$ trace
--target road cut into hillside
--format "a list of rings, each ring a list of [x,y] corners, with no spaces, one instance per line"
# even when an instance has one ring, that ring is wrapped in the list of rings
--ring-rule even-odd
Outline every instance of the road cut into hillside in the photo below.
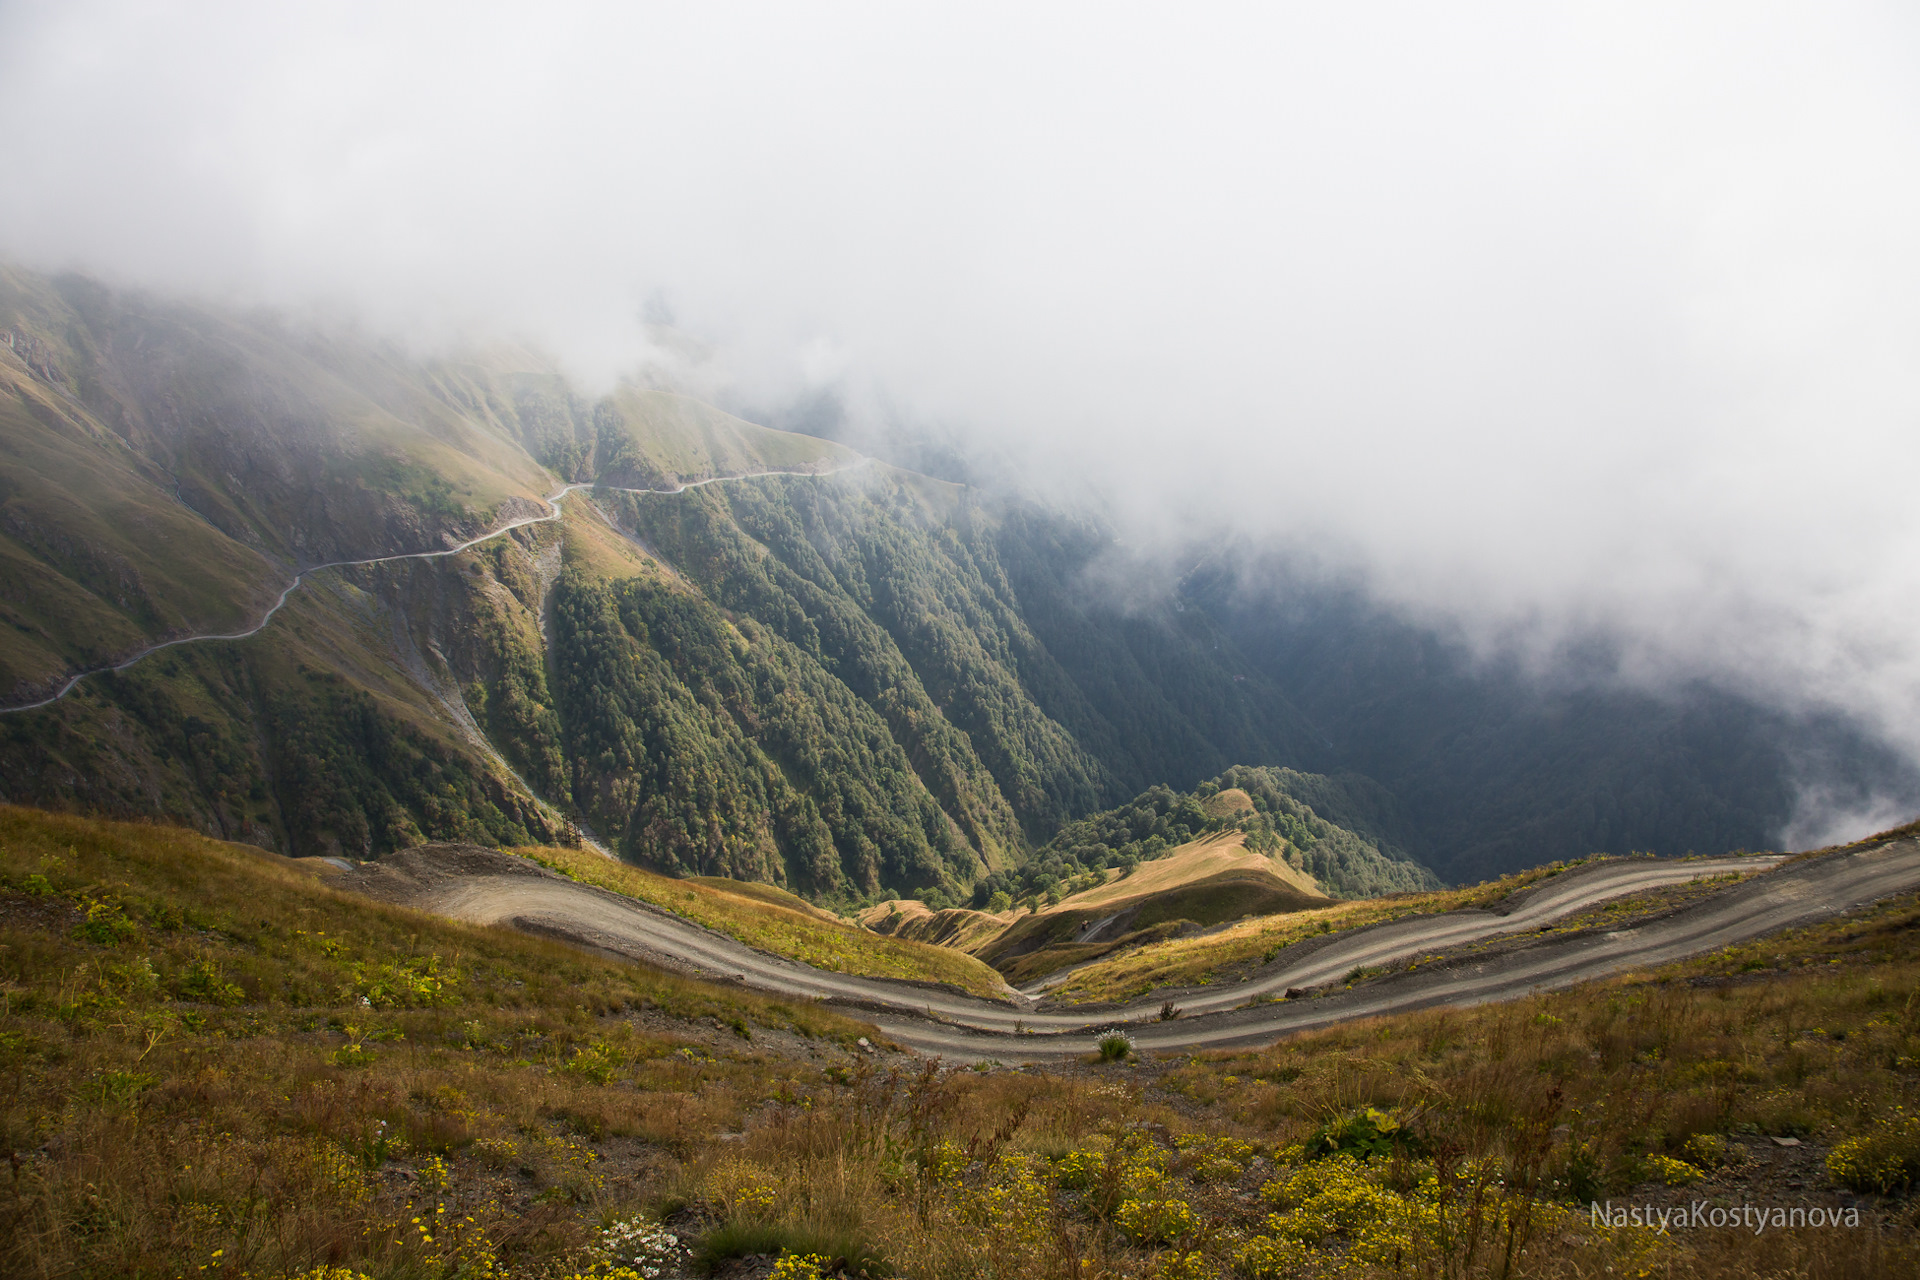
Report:
[[[114,663],[92,667],[73,674],[52,693],[36,701],[0,707],[0,715],[33,710],[58,702],[90,676],[127,670],[153,654],[179,646],[212,641],[240,641],[262,632],[309,576],[330,569],[374,566],[413,560],[432,560],[455,556],[524,527],[561,520],[563,512],[559,501],[573,492],[603,490],[611,492],[672,496],[720,482],[767,477],[792,477],[824,478],[870,464],[871,459],[861,458],[852,463],[828,470],[766,470],[734,475],[723,475],[691,480],[669,489],[641,489],[602,485],[599,481],[565,484],[538,501],[547,505],[547,512],[517,517],[492,530],[446,548],[317,563],[298,571],[257,623],[243,631],[191,634],[153,643]]]
[[[1508,999],[1684,958],[1920,888],[1920,840],[1909,839],[1788,862],[1774,855],[1672,860],[1637,858],[1587,864],[1518,892],[1494,910],[1475,909],[1402,919],[1296,944],[1245,981],[1220,986],[1157,991],[1135,1005],[1056,1009],[1030,1001],[989,1001],[945,988],[829,972],[751,948],[646,903],[566,879],[524,859],[472,846],[425,846],[329,878],[339,887],[469,921],[508,926],[608,954],[788,997],[818,999],[862,1011],[892,1040],[919,1053],[965,1061],[1042,1062],[1092,1053],[1102,1032],[1124,1026],[1144,1053],[1262,1045],[1287,1034],[1351,1020],[1444,1005],[1463,1006]],[[1561,933],[1494,954],[1444,961],[1347,988],[1340,981],[1354,970],[1446,951],[1487,938],[1536,932],[1556,920],[1622,895],[1731,873],[1764,872],[1632,928]],[[1158,1018],[1167,1000],[1183,1011],[1176,1021]],[[1314,990],[1313,998],[1283,998],[1288,990]]]

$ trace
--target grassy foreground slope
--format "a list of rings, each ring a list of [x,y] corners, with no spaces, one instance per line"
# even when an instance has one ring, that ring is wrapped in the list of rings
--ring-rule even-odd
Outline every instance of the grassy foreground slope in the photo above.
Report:
[[[860,1026],[814,1008],[668,978],[503,931],[473,929],[332,892],[305,866],[178,831],[0,809],[0,1051],[15,1085],[0,1102],[0,1137],[11,1156],[0,1184],[0,1270],[11,1276],[364,1276],[379,1280],[614,1276],[616,1259],[676,1276],[718,1266],[762,1276],[769,1255],[788,1254],[783,1275],[1169,1277],[1268,1280],[1297,1276],[1790,1276],[1840,1280],[1914,1273],[1913,1185],[1920,1166],[1920,900],[1911,897],[1665,969],[1502,1006],[1385,1019],[1298,1037],[1265,1050],[1046,1070],[925,1070],[849,1050]],[[1781,1208],[1778,1226],[1668,1230],[1595,1221],[1590,1201],[1673,1210],[1683,1204]],[[1804,1225],[1814,1209],[1850,1226]]]
[[[0,1055],[15,1086],[0,1103],[0,1142],[12,1154],[11,1177],[0,1189],[0,1271],[10,1276],[236,1274],[279,1276],[346,1259],[381,1276],[489,1275],[554,1259],[585,1240],[608,1185],[585,1138],[620,1145],[705,1142],[780,1085],[755,1032],[852,1040],[859,1025],[809,1007],[693,983],[505,931],[477,929],[330,891],[309,866],[180,831],[0,808]],[[443,1196],[450,1161],[481,1199]],[[696,1033],[729,1024],[717,1051]],[[396,1194],[392,1173],[409,1169],[408,1193]]]

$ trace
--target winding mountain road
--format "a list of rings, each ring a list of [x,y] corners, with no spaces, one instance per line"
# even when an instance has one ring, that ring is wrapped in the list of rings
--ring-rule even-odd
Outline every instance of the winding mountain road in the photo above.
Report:
[[[542,499],[549,507],[548,513],[515,519],[492,531],[441,550],[352,559],[312,565],[298,573],[254,626],[240,632],[196,634],[156,643],[119,662],[87,669],[71,676],[54,694],[36,701],[0,707],[0,715],[33,710],[58,702],[89,676],[126,670],[154,654],[176,646],[212,641],[234,641],[248,638],[262,631],[309,575],[328,569],[366,566],[410,560],[425,560],[453,556],[521,528],[557,520],[563,513],[558,501],[574,491],[602,489],[611,492],[674,495],[717,482],[773,476],[798,476],[821,477],[842,473],[868,464],[872,460],[863,458],[849,465],[825,471],[771,470],[703,478],[669,489],[632,489],[587,482],[564,485]]]
[[[1145,1001],[1101,1010],[1036,1008],[1022,996],[994,1002],[941,988],[827,972],[751,948],[647,904],[562,878],[520,858],[467,846],[431,846],[410,850],[337,879],[338,885],[476,923],[506,925],[607,953],[789,997],[819,999],[863,1010],[892,1039],[921,1053],[964,1060],[1045,1061],[1091,1052],[1106,1029],[1128,1024],[1140,1049],[1153,1052],[1263,1044],[1294,1030],[1437,1005],[1468,1005],[1516,997],[1696,954],[1920,887],[1920,841],[1905,840],[1781,865],[1779,856],[1679,860],[1629,859],[1590,864],[1518,893],[1498,910],[1470,910],[1414,917],[1296,944],[1244,983],[1157,992]],[[1731,873],[1762,872],[1688,906],[1625,930],[1571,932],[1489,955],[1441,962],[1315,998],[1272,1001],[1289,989],[1324,987],[1360,966],[1385,964],[1501,935],[1522,934],[1622,894]],[[1159,1022],[1160,1004],[1169,998],[1185,1012],[1177,1021]]]

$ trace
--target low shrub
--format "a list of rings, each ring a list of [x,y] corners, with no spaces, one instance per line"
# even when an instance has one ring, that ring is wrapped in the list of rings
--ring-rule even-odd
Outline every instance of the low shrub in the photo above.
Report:
[[[1350,1155],[1363,1161],[1378,1157],[1422,1154],[1426,1146],[1418,1135],[1410,1131],[1398,1116],[1372,1107],[1364,1107],[1329,1119],[1311,1134],[1305,1144],[1308,1156]]]
[[[1188,1236],[1199,1226],[1199,1219],[1190,1205],[1183,1200],[1169,1198],[1163,1199],[1122,1201],[1114,1215],[1114,1223],[1124,1234],[1141,1243],[1172,1243]]]
[[[1898,1114],[1872,1132],[1840,1142],[1830,1152],[1826,1161],[1829,1174],[1838,1182],[1856,1191],[1889,1194],[1920,1184],[1920,1116]]]
[[[1660,1155],[1651,1155],[1646,1160],[1648,1171],[1652,1178],[1669,1186],[1685,1185],[1699,1180],[1705,1175],[1701,1169],[1686,1161]]]

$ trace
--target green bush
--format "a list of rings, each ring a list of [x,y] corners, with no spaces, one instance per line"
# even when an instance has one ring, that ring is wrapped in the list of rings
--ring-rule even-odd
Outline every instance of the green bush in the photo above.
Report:
[[[182,973],[177,982],[178,998],[185,1001],[226,1006],[237,1004],[245,1000],[245,992],[240,986],[225,981],[216,962],[204,957],[189,965]]]
[[[459,979],[457,972],[441,972],[439,955],[377,964],[359,963],[353,966],[354,992],[367,1006],[378,1008],[433,1006],[449,1000]]]
[[[1377,1157],[1390,1157],[1398,1153],[1412,1155],[1423,1154],[1425,1143],[1394,1115],[1372,1107],[1365,1107],[1328,1120],[1309,1137],[1305,1145],[1309,1155],[1316,1157],[1345,1153],[1364,1161]]]
[[[83,904],[86,913],[84,921],[76,927],[76,934],[88,941],[102,945],[118,945],[133,940],[138,934],[137,926],[126,917],[122,904],[113,899],[103,900],[86,899]]]

